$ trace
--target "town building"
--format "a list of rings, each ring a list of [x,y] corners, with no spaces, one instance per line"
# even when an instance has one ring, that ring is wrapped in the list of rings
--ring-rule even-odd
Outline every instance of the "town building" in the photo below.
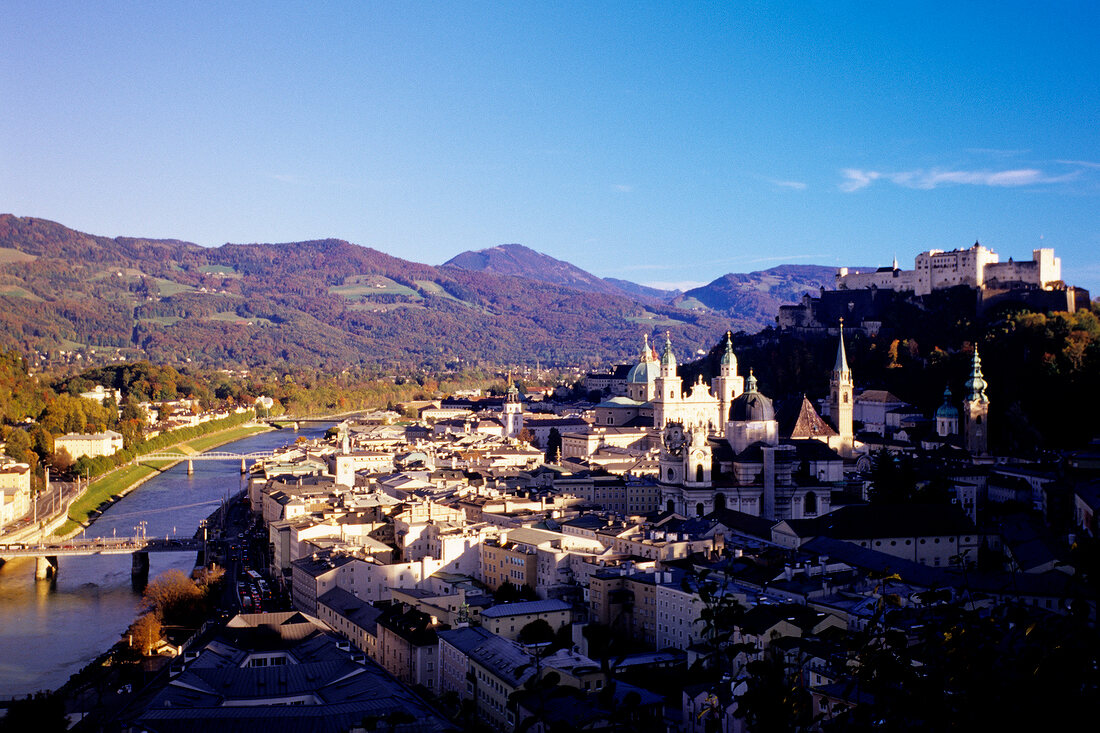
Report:
[[[65,450],[71,458],[75,460],[84,457],[92,458],[112,455],[123,448],[123,436],[115,431],[107,430],[102,432],[89,434],[79,434],[71,433],[58,436],[54,440],[55,451]]]

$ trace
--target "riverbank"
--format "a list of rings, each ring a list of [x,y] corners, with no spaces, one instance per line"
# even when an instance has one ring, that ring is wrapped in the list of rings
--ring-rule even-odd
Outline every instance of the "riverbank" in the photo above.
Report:
[[[246,424],[178,443],[168,448],[181,450],[181,459],[143,462],[140,457],[130,464],[119,468],[93,481],[84,495],[70,507],[68,520],[54,534],[64,538],[71,537],[90,525],[103,510],[150,479],[185,459],[187,454],[201,453],[212,448],[273,429],[265,424]]]

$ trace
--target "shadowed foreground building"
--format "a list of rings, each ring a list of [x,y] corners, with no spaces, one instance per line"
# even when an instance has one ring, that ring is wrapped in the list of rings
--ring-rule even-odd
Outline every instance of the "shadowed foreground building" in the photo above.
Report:
[[[429,732],[454,730],[453,726],[408,689],[347,642],[332,634],[319,620],[298,612],[239,615],[233,619],[149,701],[125,729],[155,733],[230,733],[311,731],[339,733],[379,728],[392,731]]]

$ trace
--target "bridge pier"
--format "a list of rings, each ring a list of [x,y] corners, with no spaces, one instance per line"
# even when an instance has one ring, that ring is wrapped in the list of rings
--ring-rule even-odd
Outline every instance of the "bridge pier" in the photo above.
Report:
[[[35,576],[36,580],[56,579],[59,567],[57,556],[41,556],[36,558],[36,563]]]
[[[247,470],[246,461],[243,457],[241,460],[240,469],[241,474],[247,474]]]
[[[148,552],[143,552],[140,551],[132,553],[132,563],[131,576],[132,586],[137,590],[142,590],[147,585],[150,565]]]
[[[187,475],[191,477],[194,473],[194,465],[193,460],[188,459],[187,464]]]

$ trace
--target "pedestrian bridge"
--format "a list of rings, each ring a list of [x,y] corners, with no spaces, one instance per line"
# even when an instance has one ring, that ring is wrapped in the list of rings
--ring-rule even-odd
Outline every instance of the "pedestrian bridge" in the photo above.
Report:
[[[200,453],[187,454],[178,452],[159,451],[145,454],[134,460],[142,463],[152,461],[187,461],[187,471],[190,476],[193,472],[193,462],[198,461],[240,461],[241,472],[245,473],[247,469],[246,462],[250,460],[257,461],[268,459],[274,456],[274,450],[245,453],[238,453],[222,451],[211,451]]]
[[[140,456],[136,459],[142,462],[154,460],[184,460],[193,461],[218,460],[222,461],[229,460],[261,460],[270,458],[274,455],[274,451],[259,451],[248,453],[238,453],[219,451],[212,451],[200,453],[188,454],[174,452],[158,451]]]

